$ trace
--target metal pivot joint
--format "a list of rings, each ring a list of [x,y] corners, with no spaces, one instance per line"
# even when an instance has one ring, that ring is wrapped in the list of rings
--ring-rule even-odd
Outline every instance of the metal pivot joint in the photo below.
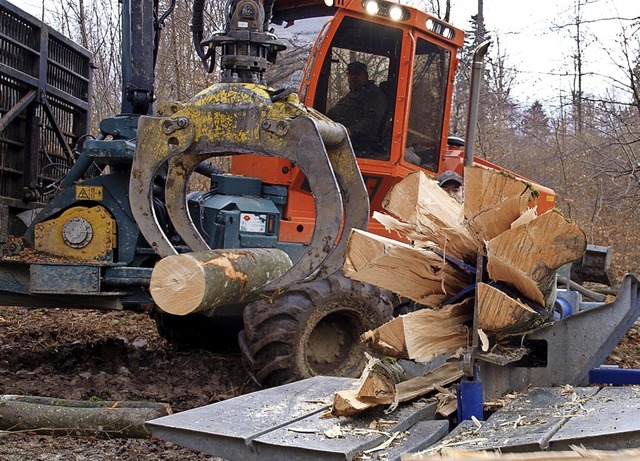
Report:
[[[265,12],[261,3],[254,0],[229,0],[227,7],[228,18],[225,30],[216,32],[210,37],[196,44],[196,48],[209,47],[207,53],[200,51],[201,56],[206,65],[208,61],[208,71],[212,72],[215,65],[215,48],[221,48],[220,56],[221,78],[222,83],[264,83],[264,75],[269,62],[275,62],[276,55],[280,51],[286,49],[286,45],[266,30]]]

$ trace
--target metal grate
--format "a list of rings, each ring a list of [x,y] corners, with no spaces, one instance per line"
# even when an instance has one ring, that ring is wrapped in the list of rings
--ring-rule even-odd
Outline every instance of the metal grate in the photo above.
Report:
[[[4,0],[0,0],[0,112],[2,128],[0,132],[0,205],[21,208],[30,208],[45,200],[54,185],[64,176],[72,164],[73,159],[70,151],[89,130],[89,105],[91,86],[91,57],[88,51],[63,36],[45,24]]]

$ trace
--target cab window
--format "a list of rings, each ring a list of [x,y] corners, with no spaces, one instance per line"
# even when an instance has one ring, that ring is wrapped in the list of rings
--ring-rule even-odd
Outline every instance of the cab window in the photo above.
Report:
[[[402,33],[400,29],[346,17],[337,30],[323,64],[314,101],[314,108],[346,126],[351,134],[351,141],[357,156],[382,160],[388,160],[390,156],[390,148],[393,111],[396,98],[400,50],[402,42]],[[352,74],[363,67],[366,71],[366,77],[357,80]],[[353,81],[361,82],[366,81],[366,85],[356,86]],[[352,62],[362,64],[353,66]]]
[[[414,64],[412,92],[405,155],[405,160],[432,171],[437,171],[445,112],[449,67],[451,56],[449,51],[420,38],[416,42],[416,54]]]

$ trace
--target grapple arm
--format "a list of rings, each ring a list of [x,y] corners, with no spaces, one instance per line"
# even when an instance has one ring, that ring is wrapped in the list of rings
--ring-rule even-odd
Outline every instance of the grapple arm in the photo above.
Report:
[[[168,117],[140,117],[136,154],[133,162],[129,194],[132,211],[142,233],[157,254],[163,257],[178,253],[160,226],[153,207],[153,183],[159,169],[168,161],[168,169],[165,190],[167,211],[174,228],[186,244],[194,251],[210,249],[189,217],[186,202],[188,176],[200,162],[212,157],[242,154],[254,154],[286,158],[299,167],[306,176],[315,200],[316,222],[312,239],[303,255],[288,272],[265,288],[276,289],[336,271],[341,267],[348,233],[351,228],[365,228],[369,215],[368,196],[345,129],[320,114],[301,105],[294,93],[282,99],[275,97],[262,85],[222,83],[209,88]]]

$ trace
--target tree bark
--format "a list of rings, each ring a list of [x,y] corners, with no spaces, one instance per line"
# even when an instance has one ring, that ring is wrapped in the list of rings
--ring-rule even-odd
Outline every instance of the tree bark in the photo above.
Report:
[[[351,231],[343,272],[349,278],[381,287],[423,304],[437,306],[472,282],[470,275],[446,263],[441,256],[433,252],[359,230]]]
[[[81,401],[29,396],[3,395],[0,399],[0,429],[10,431],[27,431],[50,435],[61,435],[92,436],[108,438],[147,438],[152,435],[143,425],[147,421],[173,413],[169,404],[159,403],[123,401]]]
[[[229,250],[223,249],[189,253],[165,257],[156,264],[151,276],[150,291],[155,302],[165,312],[177,315],[184,315],[195,312],[212,309],[221,305],[226,305],[249,301],[259,288],[281,276],[293,265],[286,252],[276,249],[258,249]]]

